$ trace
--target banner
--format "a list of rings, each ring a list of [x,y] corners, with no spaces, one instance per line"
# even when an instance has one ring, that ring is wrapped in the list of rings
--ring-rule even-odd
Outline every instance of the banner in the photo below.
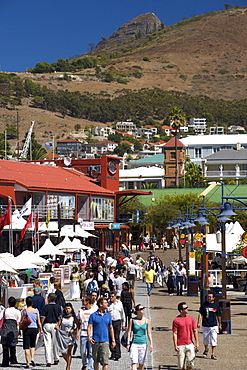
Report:
[[[26,216],[31,214],[32,198],[30,198],[25,204],[19,212],[19,215],[17,216],[18,220],[21,216]]]
[[[11,221],[11,201],[8,201],[7,209],[6,209],[4,213],[0,219],[0,235],[2,234],[4,227],[5,226],[10,225]]]
[[[23,240],[27,229],[30,228],[32,228],[32,218],[33,214],[31,213],[29,216],[27,221],[25,225],[20,234],[19,244],[22,240]]]

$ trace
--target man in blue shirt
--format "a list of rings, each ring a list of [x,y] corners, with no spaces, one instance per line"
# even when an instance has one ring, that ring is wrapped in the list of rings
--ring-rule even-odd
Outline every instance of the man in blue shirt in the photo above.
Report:
[[[88,340],[92,345],[92,354],[94,362],[94,369],[97,370],[99,369],[99,364],[103,365],[102,366],[102,370],[108,370],[109,348],[109,332],[111,337],[112,342],[111,347],[114,348],[116,344],[113,330],[112,321],[110,314],[106,311],[108,307],[108,302],[104,297],[100,297],[97,302],[98,310],[90,315],[87,330]],[[92,331],[92,336],[90,335]]]
[[[45,304],[45,300],[41,295],[41,288],[39,287],[35,287],[33,291],[34,291],[33,302],[33,308],[37,308],[37,310],[38,308],[40,315]]]

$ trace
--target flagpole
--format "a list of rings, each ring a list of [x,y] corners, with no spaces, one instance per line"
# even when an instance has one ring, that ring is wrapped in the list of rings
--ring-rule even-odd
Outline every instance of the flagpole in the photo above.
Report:
[[[54,143],[55,145],[54,140],[54,135],[53,138],[53,161],[54,159],[54,145],[55,147]]]
[[[8,201],[10,204],[10,218],[9,237],[10,253],[14,254],[13,248],[14,250],[13,243],[13,236],[12,219],[12,214],[11,199],[13,198],[9,197],[8,196]]]

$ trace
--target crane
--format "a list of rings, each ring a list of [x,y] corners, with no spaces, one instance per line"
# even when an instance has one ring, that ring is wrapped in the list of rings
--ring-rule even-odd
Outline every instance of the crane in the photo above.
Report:
[[[31,126],[28,133],[24,143],[23,148],[20,155],[20,159],[28,158],[27,157],[28,149],[31,139],[32,132],[35,121],[32,121]]]

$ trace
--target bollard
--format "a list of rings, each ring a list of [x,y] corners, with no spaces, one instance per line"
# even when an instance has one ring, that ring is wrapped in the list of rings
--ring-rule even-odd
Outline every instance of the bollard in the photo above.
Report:
[[[222,313],[222,319],[221,317],[222,325],[222,332],[225,331],[227,331],[228,334],[231,334],[231,315],[230,304],[230,300],[219,300],[219,305],[221,309]]]
[[[187,296],[198,296],[198,288],[199,280],[200,278],[194,275],[190,275],[188,276],[187,289]]]

